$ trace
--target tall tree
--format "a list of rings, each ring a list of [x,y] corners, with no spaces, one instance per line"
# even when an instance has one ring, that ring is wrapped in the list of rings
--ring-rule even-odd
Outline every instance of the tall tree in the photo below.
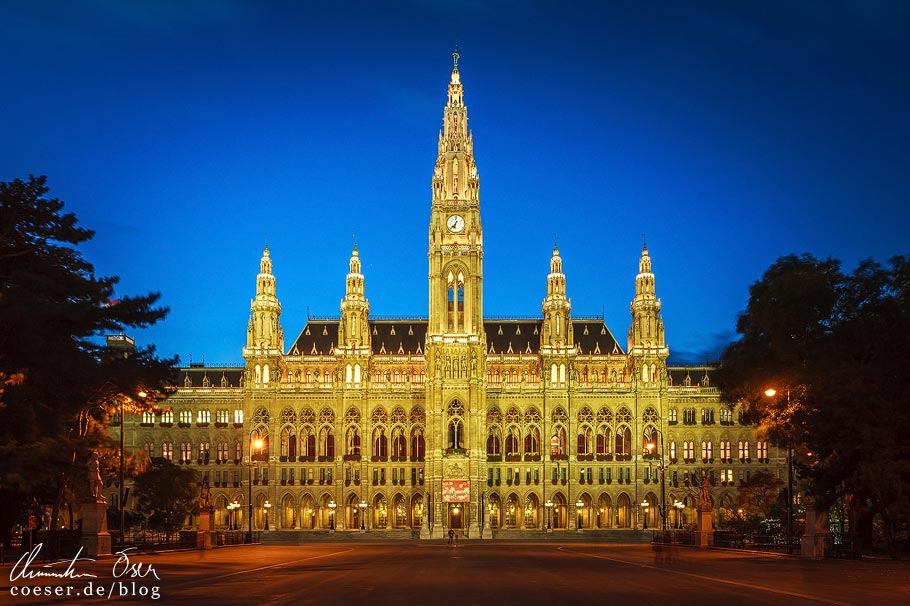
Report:
[[[152,467],[136,476],[134,489],[139,513],[147,518],[149,528],[169,532],[180,529],[187,517],[197,511],[199,500],[199,491],[194,470],[176,465],[165,459],[156,459]]]
[[[794,447],[798,469],[818,507],[827,508],[840,496],[881,516],[884,538],[889,548],[894,549],[893,531],[899,519],[906,519],[910,501],[910,406],[910,376],[906,372],[910,359],[910,261],[904,256],[893,257],[887,267],[868,259],[851,274],[842,273],[839,261],[805,255],[781,257],[750,289],[749,305],[736,322],[741,339],[729,346],[722,356],[721,385],[727,399],[742,401],[759,420],[760,431],[778,444]],[[764,393],[768,387],[778,391],[772,398]]]
[[[9,544],[11,529],[27,506],[48,506],[54,508],[53,524],[65,494],[84,493],[85,464],[92,449],[103,455],[115,447],[105,429],[122,406],[136,413],[153,406],[163,395],[176,360],[159,360],[151,346],[137,349],[128,355],[114,355],[103,340],[105,335],[149,326],[164,318],[168,308],[157,306],[158,292],[136,297],[122,296],[113,303],[118,277],[96,277],[93,267],[76,247],[93,237],[94,232],[79,226],[74,213],[63,213],[63,202],[50,196],[45,177],[32,176],[26,181],[0,182],[0,377],[3,385],[0,394],[0,541]]]

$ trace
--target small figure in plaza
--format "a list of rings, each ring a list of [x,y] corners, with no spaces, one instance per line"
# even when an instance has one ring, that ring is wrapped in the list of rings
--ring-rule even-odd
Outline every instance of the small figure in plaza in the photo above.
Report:
[[[700,496],[700,500],[699,509],[704,511],[705,510],[710,510],[711,508],[710,486],[709,481],[707,475],[704,475],[703,477]]]
[[[212,508],[211,499],[211,492],[207,475],[205,475],[202,482],[200,499],[199,504],[200,510],[209,510]]]
[[[454,530],[450,528],[448,532],[448,544],[452,545],[454,541],[455,534]]]
[[[87,464],[87,476],[89,487],[90,498],[100,502],[106,502],[102,494],[103,486],[103,481],[100,474],[100,467],[97,453],[92,452]]]

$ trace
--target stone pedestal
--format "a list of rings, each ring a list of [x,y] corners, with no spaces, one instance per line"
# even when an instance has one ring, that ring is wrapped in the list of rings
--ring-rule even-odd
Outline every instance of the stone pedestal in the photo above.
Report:
[[[107,528],[107,515],[108,503],[102,499],[93,500],[80,503],[79,513],[82,524],[81,544],[85,551],[86,555],[95,556],[111,554],[112,540]]]
[[[823,559],[826,540],[830,534],[828,512],[824,511],[816,510],[813,503],[808,503],[805,512],[805,532],[802,538],[800,547],[801,557],[811,559]]]
[[[214,545],[214,511],[210,508],[200,510],[198,516],[197,540],[196,542],[197,546],[206,549],[212,549]]]
[[[482,533],[480,525],[474,519],[467,530],[467,538],[474,538],[481,537]]]
[[[712,523],[712,512],[710,508],[705,508],[699,507],[697,511],[696,545],[703,550],[713,545],[714,539],[714,533]]]
[[[492,539],[492,531],[490,527],[489,511],[486,511],[484,517],[483,528],[481,532],[481,539]]]
[[[429,507],[425,504],[422,519],[420,531],[420,539],[425,540],[430,539],[429,522]]]

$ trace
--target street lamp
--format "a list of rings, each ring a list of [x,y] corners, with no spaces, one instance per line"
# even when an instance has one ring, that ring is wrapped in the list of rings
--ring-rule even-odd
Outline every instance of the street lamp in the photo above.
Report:
[[[575,502],[577,513],[577,530],[581,530],[583,526],[582,517],[582,510],[584,503],[580,498]]]
[[[272,506],[270,502],[266,500],[263,506],[265,510],[265,523],[264,530],[267,531],[269,530],[269,513]]]
[[[125,450],[125,431],[124,408],[124,397],[119,398],[119,422],[120,428],[119,443],[119,494],[118,499],[120,523],[119,524],[119,534],[120,546],[124,548],[125,534]],[[143,400],[148,395],[144,390],[140,390],[136,395]]]
[[[548,533],[552,529],[551,522],[551,517],[553,505],[554,505],[552,501],[548,499],[545,503],[545,506],[547,510],[547,529]]]
[[[229,530],[236,530],[236,517],[235,513],[240,507],[240,504],[236,500],[226,506],[229,512]]]
[[[659,507],[659,511],[661,518],[661,530],[666,532],[667,528],[666,488],[666,475],[665,452],[665,442],[663,434],[660,430],[656,428],[652,431],[660,436],[660,460],[658,468],[661,482],[661,494]],[[649,442],[645,445],[650,455],[656,447],[655,442]]]
[[[643,530],[647,530],[647,520],[649,509],[650,504],[647,500],[643,500],[640,504],[644,512],[643,521]]]
[[[335,510],[337,506],[336,502],[333,500],[328,503],[330,519],[330,530],[334,531],[335,527],[334,520]]]
[[[252,483],[254,462],[253,457],[253,448],[262,449],[264,443],[262,439],[251,440],[251,444],[249,456],[249,474],[248,497],[249,502],[248,507],[249,514],[247,542],[252,544],[253,530],[253,513],[252,490]]]
[[[793,463],[792,442],[788,436],[787,449],[787,468],[788,472],[787,491],[787,548],[789,554],[790,552],[790,545],[793,534]],[[765,396],[772,398],[777,395],[777,390],[773,388],[769,388],[764,391]],[[788,388],[786,392],[787,409],[790,410],[790,392]]]
[[[361,531],[365,531],[365,513],[368,506],[366,502],[362,500],[359,505],[360,509],[361,527]]]

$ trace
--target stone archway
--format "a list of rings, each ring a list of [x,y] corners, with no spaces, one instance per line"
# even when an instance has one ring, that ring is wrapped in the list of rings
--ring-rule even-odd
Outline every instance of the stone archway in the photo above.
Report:
[[[355,494],[350,494],[345,501],[345,524],[348,529],[355,530],[365,529],[365,524],[364,513],[360,508],[361,499]]]
[[[312,495],[307,493],[302,497],[300,505],[300,513],[299,528],[307,530],[311,530],[315,528],[315,503]]]
[[[227,497],[223,494],[218,494],[215,498],[213,502],[215,528],[227,527],[229,524],[229,519],[230,511],[227,509],[228,503]]]
[[[612,500],[609,494],[602,493],[598,499],[597,510],[597,527],[602,529],[607,528],[613,528],[614,516]]]
[[[502,527],[509,529],[518,529],[518,520],[520,513],[520,506],[517,495],[514,493],[510,493],[503,508],[503,522]]]
[[[501,527],[502,523],[502,507],[499,495],[497,494],[491,494],[489,498],[488,508],[489,524],[491,529],[497,529]]]
[[[524,509],[524,515],[523,526],[527,529],[537,529],[541,527],[540,510],[540,506],[539,499],[536,494],[532,493],[527,496],[527,498]]]
[[[293,529],[297,528],[297,503],[295,498],[290,494],[285,494],[282,498],[280,505],[280,515],[279,519],[281,528],[286,529]]]
[[[565,497],[561,492],[557,492],[551,499],[553,503],[552,512],[552,526],[554,529],[563,528],[567,528],[567,517],[569,514]]]
[[[391,527],[395,529],[404,529],[409,527],[409,508],[404,498],[400,493],[396,493],[392,499],[392,503],[390,513],[389,511]]]
[[[596,516],[592,515],[593,503],[591,496],[584,492],[578,499],[582,504],[582,507],[576,513],[578,520],[575,521],[579,528],[586,529],[593,528],[596,522]]]
[[[615,513],[614,525],[618,528],[632,528],[632,511],[631,500],[627,493],[623,492],[618,497],[614,513]]]
[[[414,529],[420,529],[423,523],[424,509],[424,499],[422,495],[413,495],[411,499],[410,516],[411,514],[411,527]]]

